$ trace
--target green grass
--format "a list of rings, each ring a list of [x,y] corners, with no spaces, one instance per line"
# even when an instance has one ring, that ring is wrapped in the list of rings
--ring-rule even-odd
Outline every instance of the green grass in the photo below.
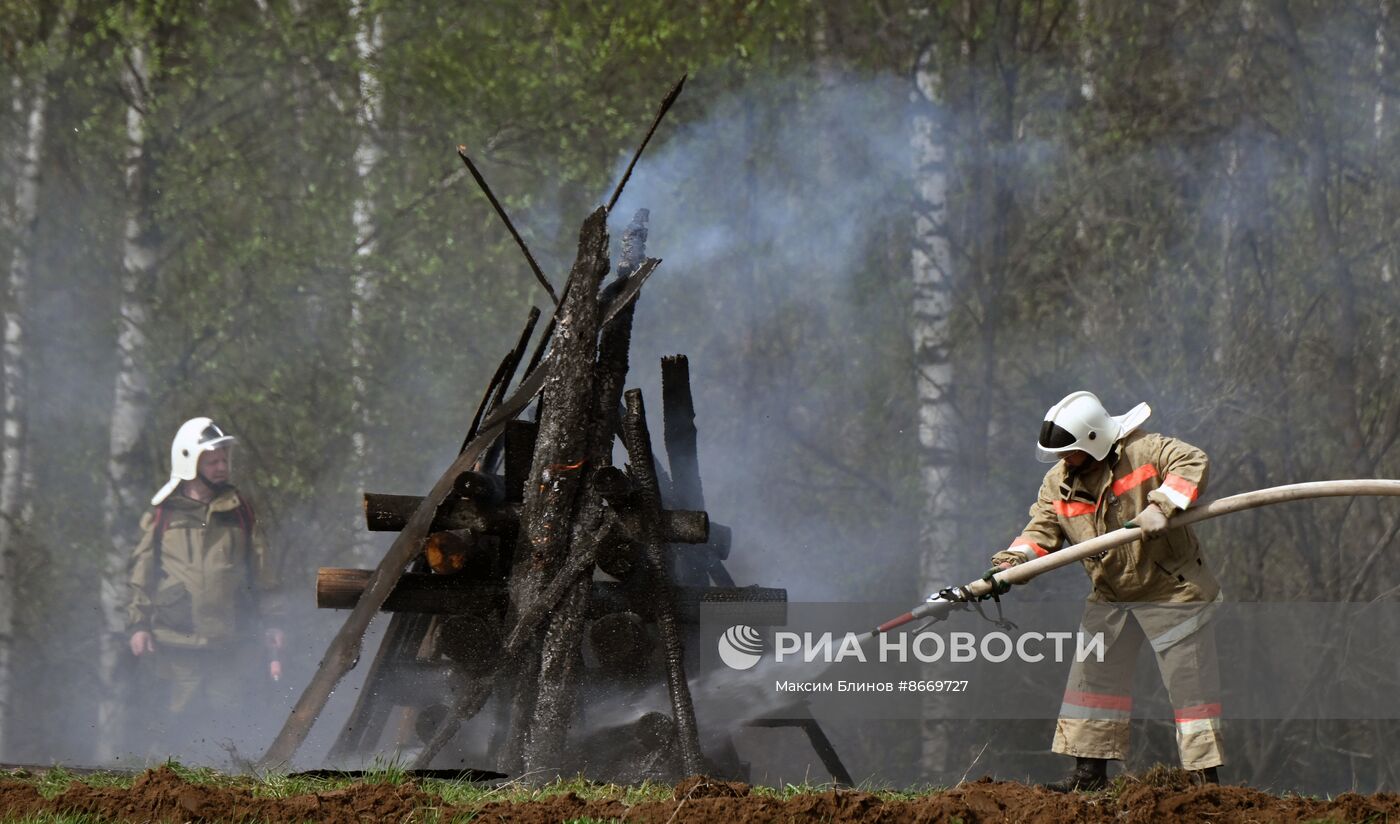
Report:
[[[64,814],[42,813],[35,816],[30,816],[19,818],[4,818],[0,820],[8,824],[107,824],[106,820],[84,814]]]
[[[628,806],[649,802],[664,802],[673,799],[673,784],[651,782],[629,785],[595,782],[576,776],[535,786],[517,780],[494,785],[434,779],[419,780],[416,787],[435,798],[441,806],[465,810],[448,819],[437,809],[424,809],[417,819],[426,824],[467,824],[477,817],[476,810],[491,802],[528,803],[573,793],[586,801],[616,801]],[[302,777],[272,772],[254,776],[228,776],[206,768],[193,768],[171,761],[165,765],[193,784],[245,788],[258,797],[282,798],[326,792],[366,783],[399,785],[412,780],[407,767],[400,761],[390,758],[375,762],[361,778],[332,777],[328,778]],[[91,786],[129,788],[135,777],[129,774],[99,773],[78,775],[60,767],[27,776],[2,776],[31,782],[46,799],[62,794],[74,780]],[[778,787],[754,786],[753,795],[781,800],[804,794],[830,792],[834,784],[806,782]],[[77,815],[44,815],[28,818],[0,818],[0,824],[103,824],[102,819]],[[886,801],[907,801],[929,793],[922,790],[901,790],[868,786],[860,788]],[[614,824],[601,819],[579,818],[575,824]]]
[[[627,805],[671,799],[674,785],[655,782],[627,785],[594,782],[582,777],[572,777],[537,786],[513,780],[495,786],[426,778],[416,782],[419,789],[442,800],[448,806],[477,806],[492,802],[529,802],[572,793],[588,801],[615,800]],[[274,772],[253,776],[229,776],[208,768],[192,768],[173,761],[165,763],[186,781],[204,785],[246,788],[259,797],[283,798],[342,789],[357,784],[404,784],[411,780],[409,768],[401,761],[391,757],[375,760],[361,778],[336,777],[318,778]],[[31,781],[47,799],[60,794],[75,780],[96,787],[129,787],[134,779],[133,775],[116,773],[78,774],[57,767],[34,775],[2,777]],[[804,782],[786,784],[780,787],[754,786],[751,792],[756,796],[786,800],[798,795],[829,792],[837,788],[832,783]],[[906,801],[943,791],[943,787],[918,787],[903,789],[865,784],[857,788],[887,801]]]
[[[886,786],[878,786],[868,782],[859,785],[854,789],[874,795],[880,800],[885,802],[910,801],[947,791],[947,787],[931,785],[897,789]],[[789,782],[781,787],[773,787],[757,785],[752,788],[752,794],[756,796],[784,800],[801,795],[827,793],[839,788],[833,782],[822,783],[805,782],[798,784]]]
[[[672,797],[672,785],[648,782],[637,785],[623,785],[593,782],[581,777],[569,779],[560,779],[541,786],[533,786],[520,782],[511,782],[495,787],[484,787],[463,782],[427,781],[420,785],[424,791],[438,795],[448,804],[459,806],[474,806],[492,802],[524,802],[537,801],[573,793],[587,801],[616,800],[628,805],[650,801],[666,800]]]
[[[115,773],[96,773],[79,775],[68,771],[59,766],[29,778],[44,798],[50,799],[62,793],[74,781],[79,781],[89,786],[98,787],[129,787],[133,779],[132,776]],[[2,776],[8,778],[14,778],[14,776]]]
[[[655,782],[627,785],[594,782],[581,777],[574,777],[535,786],[517,780],[494,785],[434,779],[418,780],[417,785],[420,790],[439,799],[443,806],[474,808],[493,802],[523,803],[543,800],[572,793],[587,801],[617,801],[627,806],[648,802],[667,801],[673,797],[673,785]],[[166,764],[185,780],[194,784],[245,788],[258,797],[283,798],[333,791],[358,784],[403,784],[411,780],[409,769],[400,760],[389,758],[376,761],[361,778],[336,777],[318,778],[271,772],[256,776],[228,776],[208,768],[192,768],[173,761]],[[5,776],[32,782],[46,799],[62,794],[74,780],[96,787],[129,787],[134,779],[129,774],[101,773],[79,775],[58,767],[30,776]],[[751,791],[755,796],[783,800],[806,794],[830,792],[837,787],[830,783],[803,782],[786,784],[780,787],[754,786]],[[858,788],[885,801],[909,801],[945,789],[940,787],[901,789],[864,785]]]
[[[573,793],[586,801],[616,801],[628,807],[647,802],[667,802],[673,798],[673,784],[649,782],[633,785],[598,783],[577,776],[536,786],[517,781],[489,785],[436,779],[417,780],[416,787],[436,800],[413,817],[422,824],[469,824],[479,818],[478,810],[492,802],[529,803]],[[361,784],[401,785],[412,781],[409,769],[396,759],[379,760],[360,777],[310,778],[274,773],[252,776],[228,776],[207,768],[191,768],[172,761],[166,765],[191,784],[244,788],[261,797],[281,798],[327,792]],[[129,774],[105,773],[79,774],[58,767],[25,775],[0,775],[0,779],[25,781],[33,785],[46,799],[56,797],[76,781],[91,786],[128,788],[135,778]],[[885,802],[909,802],[944,792],[948,788],[931,786],[897,789],[868,782],[857,788]],[[753,796],[785,801],[797,796],[832,792],[834,784],[805,781],[776,787],[753,786]],[[22,818],[0,818],[0,824],[107,824],[103,819],[79,814],[44,814]],[[1170,784],[1175,773],[1150,772],[1141,777],[1118,776],[1103,795],[1114,799],[1135,782]],[[568,824],[614,824],[610,821],[585,817],[573,820]],[[1331,824],[1337,819],[1319,818],[1309,824]],[[451,817],[445,817],[443,808],[457,808]]]

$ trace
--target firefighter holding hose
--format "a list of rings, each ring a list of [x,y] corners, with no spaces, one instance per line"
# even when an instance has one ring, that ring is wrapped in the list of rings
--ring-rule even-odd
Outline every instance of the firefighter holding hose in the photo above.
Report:
[[[1073,774],[1047,787],[1062,791],[1101,789],[1107,784],[1107,760],[1124,760],[1128,755],[1132,678],[1138,651],[1144,641],[1152,647],[1175,713],[1177,743],[1183,767],[1200,783],[1218,783],[1217,767],[1223,763],[1220,726],[1219,678],[1212,613],[1221,593],[1190,527],[1172,527],[1171,516],[1189,507],[1205,489],[1209,459],[1201,450],[1179,440],[1139,429],[1152,410],[1143,402],[1121,416],[1110,416],[1096,396],[1083,390],[1066,396],[1047,411],[1038,440],[1037,457],[1055,465],[1046,473],[1028,523],[1010,547],[992,556],[992,566],[1002,569],[1055,552],[1062,544],[1077,544],[1125,526],[1141,527],[1142,539],[1082,561],[1092,583],[1082,623],[1084,633],[1103,633],[1107,648],[1102,662],[1094,658],[1072,664],[1051,750],[1077,758]]]
[[[281,678],[280,652],[284,643],[278,560],[272,554],[247,498],[231,483],[230,449],[235,440],[205,416],[184,422],[171,445],[171,478],[155,495],[141,521],[141,536],[130,565],[128,613],[129,646],[134,655],[150,663],[164,695],[159,720],[174,725],[206,722],[212,715],[237,715],[258,683]]]

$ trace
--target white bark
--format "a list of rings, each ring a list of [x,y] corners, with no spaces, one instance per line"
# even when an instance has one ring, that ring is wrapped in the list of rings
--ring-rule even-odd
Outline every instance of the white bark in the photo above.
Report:
[[[1094,69],[1095,53],[1093,47],[1094,40],[1091,33],[1092,18],[1090,0],[1076,0],[1076,17],[1079,45],[1077,52],[1077,65],[1079,80],[1079,94],[1086,103],[1092,103],[1098,91],[1098,81]],[[1092,206],[1086,198],[1085,209],[1081,210],[1075,221],[1075,240],[1081,243],[1087,242],[1089,232],[1085,214]]]
[[[367,7],[367,0],[355,0],[352,7],[358,65],[360,138],[354,155],[359,194],[353,206],[352,216],[356,243],[351,288],[350,327],[353,434],[352,438],[351,475],[357,489],[363,489],[366,476],[366,439],[369,423],[366,376],[369,347],[366,310],[375,297],[376,283],[373,268],[376,245],[375,178],[383,153],[379,140],[379,126],[382,107],[382,90],[374,66],[382,46],[382,33],[379,20]],[[370,543],[356,507],[352,525],[353,553],[358,561],[369,562]]]
[[[101,589],[104,625],[99,655],[99,669],[104,689],[98,712],[97,760],[106,764],[115,754],[123,730],[118,669],[126,641],[125,606],[127,599],[126,572],[135,517],[144,502],[141,490],[134,489],[131,467],[149,410],[148,378],[144,366],[146,339],[146,294],[154,279],[157,255],[152,243],[150,188],[145,178],[148,172],[146,114],[149,101],[150,78],[142,45],[131,47],[123,79],[129,99],[126,120],[128,144],[125,173],[126,214],[117,341],[118,364],[109,433],[108,490],[103,516],[110,543]]]
[[[950,563],[953,538],[950,493],[952,410],[948,393],[953,375],[948,353],[949,317],[952,306],[952,255],[948,239],[948,184],[947,153],[936,118],[939,79],[930,48],[921,55],[916,71],[915,96],[918,110],[913,119],[912,149],[915,166],[914,230],[911,263],[913,278],[913,337],[920,454],[920,478],[924,501],[919,528],[919,546],[922,554],[921,589],[928,593],[948,584],[954,571]]]
[[[14,573],[20,529],[27,520],[32,478],[28,454],[25,321],[32,270],[38,203],[41,156],[47,122],[47,81],[40,71],[28,89],[17,76],[13,81],[15,119],[24,126],[15,172],[14,198],[9,227],[13,248],[8,280],[8,293],[3,312],[3,421],[0,425],[0,620],[0,755],[5,752],[4,723],[9,709],[12,679],[11,666],[14,605],[16,595]]]
[[[913,279],[913,336],[919,447],[919,474],[923,501],[918,523],[918,544],[921,555],[920,592],[926,594],[951,584],[955,573],[953,550],[957,527],[952,517],[954,418],[950,392],[954,375],[949,354],[949,317],[953,307],[952,254],[949,241],[948,186],[948,151],[938,115],[940,78],[934,52],[931,46],[921,54],[916,66],[911,146],[914,163],[914,220],[911,264]],[[921,764],[929,780],[941,780],[947,771],[950,753],[947,724],[939,720],[940,710],[931,705],[922,728]]]
[[[1080,79],[1080,94],[1085,101],[1093,101],[1097,92],[1097,80],[1094,70],[1095,53],[1093,47],[1094,40],[1090,32],[1091,19],[1090,0],[1077,0],[1076,11],[1079,35],[1078,59]]]
[[[1375,97],[1372,115],[1375,162],[1379,165],[1384,162],[1386,128],[1387,120],[1386,95],[1386,62],[1388,55],[1388,40],[1387,31],[1391,9],[1390,0],[1380,0],[1379,14],[1374,34],[1375,40],[1374,65]],[[1390,283],[1393,279],[1393,268],[1390,255],[1386,255],[1382,261],[1380,278],[1383,283]]]
[[[1248,160],[1243,136],[1234,132],[1223,143],[1223,201],[1219,210],[1219,263],[1220,283],[1215,288],[1217,299],[1210,303],[1211,331],[1211,360],[1218,365],[1243,356],[1230,348],[1241,346],[1236,333],[1243,314],[1249,310],[1239,281],[1238,238],[1245,206],[1250,189],[1257,184],[1248,178],[1244,164]],[[1248,81],[1252,74],[1250,37],[1256,26],[1257,11],[1253,0],[1243,0],[1240,6],[1238,39],[1229,54],[1221,93],[1229,105],[1243,109],[1247,106]]]
[[[1382,143],[1385,135],[1386,109],[1385,103],[1386,93],[1384,88],[1385,82],[1385,64],[1388,48],[1386,28],[1389,22],[1390,10],[1390,0],[1380,0],[1378,20],[1374,33],[1375,45],[1373,68],[1377,90],[1372,114],[1374,142],[1378,148]]]
[[[812,103],[822,119],[817,124],[824,139],[817,140],[817,179],[824,189],[834,184],[838,163],[837,145],[842,124],[834,122],[833,114],[839,82],[839,70],[832,50],[831,35],[832,26],[829,11],[818,4],[815,10],[816,16],[812,33],[812,48],[819,93]]]

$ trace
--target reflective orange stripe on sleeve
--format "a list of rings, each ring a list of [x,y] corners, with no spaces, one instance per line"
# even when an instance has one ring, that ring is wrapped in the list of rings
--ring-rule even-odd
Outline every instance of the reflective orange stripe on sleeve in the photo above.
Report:
[[[1129,474],[1119,479],[1115,480],[1112,486],[1113,495],[1120,496],[1126,492],[1139,486],[1146,481],[1157,476],[1157,471],[1154,465],[1146,464],[1139,467]]]
[[[1185,496],[1189,501],[1193,501],[1198,497],[1199,491],[1197,485],[1183,477],[1172,473],[1168,473],[1163,482],[1165,486]]]
[[[1091,503],[1068,501],[1054,501],[1054,507],[1057,514],[1067,517],[1073,517],[1095,513],[1096,505]]]
[[[1022,536],[1013,541],[1008,550],[1014,550],[1021,549],[1030,551],[1036,557],[1042,557],[1049,554],[1048,550]]]

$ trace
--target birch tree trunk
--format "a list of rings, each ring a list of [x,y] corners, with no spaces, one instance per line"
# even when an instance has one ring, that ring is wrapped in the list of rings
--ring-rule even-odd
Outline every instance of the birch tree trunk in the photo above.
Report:
[[[948,155],[943,124],[939,122],[939,91],[941,83],[934,47],[929,44],[920,54],[916,63],[911,145],[914,163],[913,240],[911,258],[913,281],[913,335],[920,484],[923,500],[918,521],[918,544],[921,555],[920,591],[927,594],[950,584],[955,575],[953,549],[956,533],[952,503],[955,424],[951,392],[953,376],[949,319],[953,303],[953,258],[949,240]],[[945,732],[936,711],[923,725],[921,761],[928,775],[941,775],[949,758]]]
[[[1084,101],[1093,101],[1098,91],[1098,82],[1095,69],[1096,54],[1094,48],[1095,39],[1092,33],[1092,27],[1094,23],[1090,4],[1092,0],[1076,0],[1076,15],[1079,33],[1077,55],[1078,70],[1080,79],[1079,92]]]
[[[369,0],[354,0],[351,11],[355,32],[359,96],[357,113],[359,140],[355,154],[355,167],[359,193],[353,205],[352,217],[356,242],[352,272],[350,312],[350,328],[353,431],[350,474],[356,489],[364,489],[366,472],[366,441],[370,420],[367,406],[369,334],[366,324],[366,313],[375,296],[376,280],[373,270],[376,249],[375,178],[383,153],[379,140],[379,126],[382,109],[382,89],[374,67],[383,43],[379,17],[368,8]],[[361,516],[356,509],[352,514],[352,553],[357,564],[371,563],[369,539],[359,520]]]
[[[920,455],[919,470],[924,501],[919,521],[919,543],[922,559],[920,590],[928,593],[948,584],[954,572],[948,554],[954,538],[949,497],[953,408],[949,392],[952,380],[948,324],[952,303],[952,256],[948,235],[948,177],[947,151],[936,119],[939,79],[931,46],[920,55],[915,77],[916,112],[913,118],[911,141],[915,166],[914,230],[911,263],[913,278],[913,337]]]
[[[41,70],[28,87],[18,76],[13,82],[15,116],[24,127],[15,174],[14,198],[10,229],[13,245],[3,317],[3,423],[0,427],[0,532],[0,754],[5,753],[5,722],[10,707],[11,665],[17,545],[31,499],[32,479],[29,466],[27,419],[27,389],[25,323],[33,263],[42,152],[47,122],[47,78]]]
[[[1237,282],[1240,265],[1237,253],[1245,184],[1243,138],[1233,131],[1224,146],[1224,199],[1219,220],[1220,257],[1219,266],[1222,281],[1212,312],[1213,361],[1219,363],[1239,355],[1227,348],[1237,345],[1231,330],[1240,328],[1243,320],[1240,316],[1243,309]],[[1237,112],[1247,111],[1248,99],[1246,80],[1251,70],[1248,37],[1254,26],[1254,10],[1251,0],[1245,0],[1240,7],[1237,40],[1232,48],[1225,73],[1223,94]]]
[[[110,543],[100,592],[104,619],[98,663],[104,693],[98,709],[97,762],[106,764],[116,753],[125,731],[123,711],[126,680],[120,669],[126,649],[126,569],[131,550],[134,519],[145,500],[135,483],[141,474],[133,471],[149,410],[149,379],[145,366],[146,350],[147,294],[154,284],[157,262],[157,237],[153,219],[154,204],[147,116],[151,99],[146,48],[139,43],[130,49],[122,80],[129,100],[126,114],[127,150],[125,172],[126,212],[117,341],[118,364],[109,433],[108,492],[104,508],[104,521]]]
[[[1374,143],[1378,146],[1382,144],[1384,139],[1386,118],[1385,69],[1388,52],[1387,27],[1390,15],[1390,0],[1380,0],[1377,16],[1377,22],[1374,32],[1374,54],[1373,69],[1377,91],[1375,95],[1372,115]]]
[[[1374,31],[1375,43],[1373,68],[1375,84],[1374,103],[1372,115],[1373,131],[1374,162],[1378,167],[1382,164],[1387,127],[1388,116],[1386,104],[1387,91],[1386,67],[1388,56],[1388,35],[1387,28],[1390,24],[1391,0],[1380,0],[1377,23]],[[1380,277],[1383,283],[1391,283],[1394,273],[1390,253],[1386,254],[1382,260]]]

